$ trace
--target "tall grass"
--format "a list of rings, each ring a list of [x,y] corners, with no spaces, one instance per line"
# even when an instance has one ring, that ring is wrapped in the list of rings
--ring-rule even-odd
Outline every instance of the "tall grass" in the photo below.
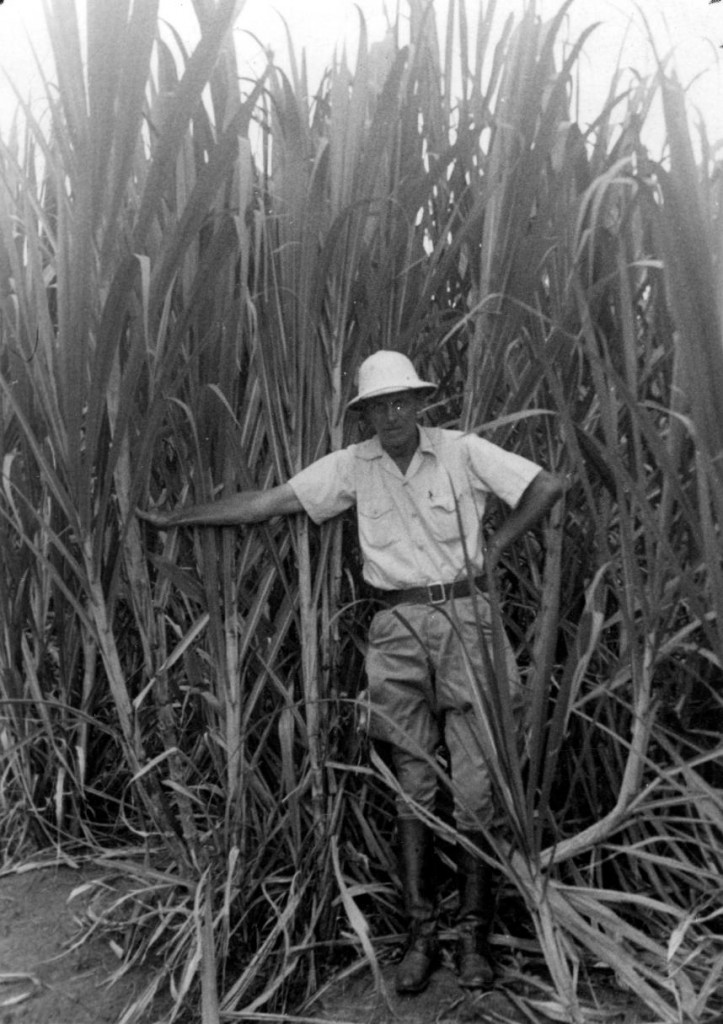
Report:
[[[500,677],[499,629],[508,628],[523,668],[529,696],[527,743],[518,751],[504,687],[491,702],[480,694],[502,814],[493,854],[509,901],[519,907],[537,995],[521,988],[517,957],[503,960],[503,984],[526,997],[533,1013],[582,1022],[610,977],[635,993],[650,1020],[712,1022],[721,1014],[718,897],[720,872],[721,442],[716,407],[721,370],[720,179],[710,147],[694,165],[682,91],[666,76],[606,101],[592,127],[572,123],[569,83],[587,34],[557,56],[564,13],[542,26],[532,6],[493,36],[494,3],[483,8],[475,37],[463,3],[452,3],[441,41],[431,8],[413,0],[382,44],[369,45],[362,20],[354,68],[341,57],[313,84],[298,59],[249,81],[230,44],[237,4],[197,2],[201,42],[190,54],[150,0],[89,5],[84,21],[71,0],[53,0],[47,14],[56,63],[41,120],[23,107],[0,152],[0,419],[3,466],[0,682],[0,802],[6,859],[58,845],[84,851],[133,881],[102,916],[128,929],[127,963],[160,952],[164,966],[125,1019],[135,1020],[157,991],[171,990],[175,1009],[197,1004],[205,1021],[314,1009],[313,997],[332,972],[370,962],[377,979],[399,932],[397,879],[390,843],[392,777],[354,728],[370,600],[361,581],[352,519],[313,528],[303,517],[247,529],[150,532],[132,515],[136,504],[169,505],[276,482],[358,435],[359,425],[344,413],[359,359],[378,346],[401,347],[442,384],[429,419],[474,430],[570,476],[565,504],[511,553],[494,585],[504,599],[494,623],[489,659]],[[661,160],[644,147],[644,113],[661,87],[669,135]],[[443,816],[434,827],[455,841]]]

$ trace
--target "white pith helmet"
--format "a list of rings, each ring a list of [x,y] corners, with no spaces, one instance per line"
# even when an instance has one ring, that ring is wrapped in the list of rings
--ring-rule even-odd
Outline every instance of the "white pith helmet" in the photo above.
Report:
[[[398,351],[388,350],[381,350],[364,359],[358,370],[358,395],[346,405],[348,409],[358,408],[367,400],[386,394],[409,390],[432,391],[436,388],[435,384],[421,380],[409,358]]]

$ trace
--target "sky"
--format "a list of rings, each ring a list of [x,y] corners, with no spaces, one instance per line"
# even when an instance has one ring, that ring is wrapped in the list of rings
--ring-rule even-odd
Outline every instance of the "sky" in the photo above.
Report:
[[[672,50],[680,80],[690,87],[690,100],[700,111],[712,142],[723,139],[723,2],[704,0],[572,0],[565,34],[575,39],[592,22],[601,22],[586,47],[580,70],[586,76],[584,90],[592,114],[598,112],[618,59],[643,73],[652,70],[653,59],[644,18],[648,23],[661,56]],[[306,51],[312,88],[335,52],[340,53],[345,46],[353,55],[358,23],[357,7],[363,11],[371,40],[382,39],[386,25],[385,6],[394,13],[397,0],[246,0],[235,35],[247,59],[262,68],[262,45],[270,46],[281,63],[288,49],[282,18],[288,25],[296,52]],[[25,94],[33,82],[32,61],[26,35],[30,37],[42,58],[49,53],[42,29],[42,0],[0,0],[0,69],[8,72]],[[161,10],[181,31],[194,25],[191,0],[161,0]],[[504,13],[521,11],[524,0],[498,0],[497,9]],[[561,0],[538,0],[537,8],[546,17],[558,11]],[[0,84],[0,125],[13,102],[7,90]],[[489,3],[485,0],[465,0],[469,15]],[[449,0],[434,0],[438,13],[443,14]],[[257,35],[259,42],[254,42],[249,33]],[[89,0],[92,4],[113,0]]]

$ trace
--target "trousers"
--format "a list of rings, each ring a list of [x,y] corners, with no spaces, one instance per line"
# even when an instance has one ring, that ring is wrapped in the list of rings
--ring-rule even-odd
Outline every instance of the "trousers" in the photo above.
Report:
[[[479,623],[491,654],[490,607],[485,596],[478,594],[435,604],[406,604],[380,610],[371,622],[366,660],[370,704],[369,731],[371,737],[391,744],[393,766],[402,793],[397,798],[398,814],[412,814],[407,797],[428,811],[434,811],[439,777],[436,758],[442,742],[447,747],[454,802],[454,816],[458,829],[469,830],[487,826],[494,816],[494,803],[487,761],[496,755],[484,720],[480,718],[482,704],[475,696],[476,686],[489,694],[491,684],[481,649]],[[507,687],[518,717],[523,698],[517,664],[509,641],[505,638],[506,678],[497,682]]]

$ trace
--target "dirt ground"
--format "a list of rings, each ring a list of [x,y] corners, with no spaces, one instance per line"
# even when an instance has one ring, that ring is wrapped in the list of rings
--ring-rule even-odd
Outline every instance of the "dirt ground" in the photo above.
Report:
[[[115,1024],[147,980],[141,972],[132,973],[109,986],[108,979],[119,968],[119,958],[106,937],[99,936],[79,945],[81,930],[76,916],[82,908],[82,898],[72,894],[99,873],[90,869],[31,865],[23,869],[0,873],[0,1024]],[[390,1018],[402,1024],[420,1024],[445,1020],[480,1022],[500,1019],[489,1012],[495,1011],[511,1022],[530,1020],[516,1015],[514,1005],[501,993],[492,992],[478,997],[466,995],[459,987],[451,970],[443,968],[436,972],[428,989],[421,996],[400,998],[394,992],[392,967],[385,970],[386,1000],[378,996],[372,979],[366,974],[335,986],[323,995],[311,1009],[313,1016],[337,1022],[381,1022]],[[154,1024],[159,1014],[147,1014],[146,1024]]]
[[[121,964],[107,937],[94,937],[79,947],[80,929],[75,917],[71,893],[98,872],[64,866],[28,866],[22,869],[0,873],[0,1024],[115,1024],[147,980],[138,970],[109,987],[108,979]]]
[[[82,896],[72,894],[98,874],[97,870],[56,865],[28,865],[23,868],[0,873],[0,1024],[118,1024],[124,1011],[149,981],[149,973],[135,970],[110,985],[108,980],[120,966],[119,952],[105,935],[97,935],[82,943],[78,916],[83,908]],[[415,997],[398,997],[393,989],[394,966],[384,968],[383,983],[387,995],[382,997],[368,971],[319,992],[319,999],[306,1011],[317,1019],[344,1024],[530,1024],[530,1011],[521,1007],[512,994],[498,988],[484,993],[467,993],[458,986],[451,964],[445,964],[435,974],[425,992]],[[640,1024],[643,1019],[620,993],[605,1001],[607,1024]],[[155,1024],[163,1015],[158,1005],[140,1024]],[[550,1019],[538,1013],[534,1024]]]
[[[519,980],[511,988],[502,983],[486,991],[469,991],[461,988],[449,958],[445,957],[441,967],[433,974],[429,986],[418,996],[398,996],[394,989],[395,966],[384,967],[382,974],[384,994],[380,994],[368,972],[355,979],[336,983],[311,1006],[310,1012],[333,1024],[551,1024],[562,1019],[551,1006],[549,1013],[545,1012],[545,1000],[538,989]],[[633,995],[622,992],[613,986],[601,984],[594,999],[589,1001],[587,1013],[590,1024],[643,1024],[650,1019]]]
[[[0,1024],[116,1024],[147,979],[139,972],[124,977],[109,987],[108,980],[121,963],[107,938],[97,936],[78,946],[81,931],[76,917],[83,900],[71,895],[98,872],[59,866],[29,868],[0,874]],[[400,998],[394,991],[392,966],[383,972],[387,998],[379,998],[373,980],[366,974],[337,985],[321,996],[310,1012],[317,1017],[336,1022],[381,1022],[392,1019],[401,1024],[421,1024],[447,1020],[476,1022],[507,1020],[511,1023],[530,1020],[515,1013],[515,1006],[503,993],[493,992],[475,996],[460,990],[452,971],[444,967],[436,972],[428,989],[421,996]],[[153,1024],[158,1015],[148,1014],[145,1024]]]
[[[424,992],[416,996],[398,996],[394,989],[394,968],[390,967],[382,973],[386,996],[379,996],[370,978],[365,977],[346,985],[335,986],[334,990],[311,1009],[332,1024],[442,1024],[530,1024],[530,1017],[522,1012],[512,999],[500,989],[481,993],[466,992],[458,985],[454,972],[445,966],[436,971]],[[539,1018],[534,1024],[546,1024],[545,1018]]]

